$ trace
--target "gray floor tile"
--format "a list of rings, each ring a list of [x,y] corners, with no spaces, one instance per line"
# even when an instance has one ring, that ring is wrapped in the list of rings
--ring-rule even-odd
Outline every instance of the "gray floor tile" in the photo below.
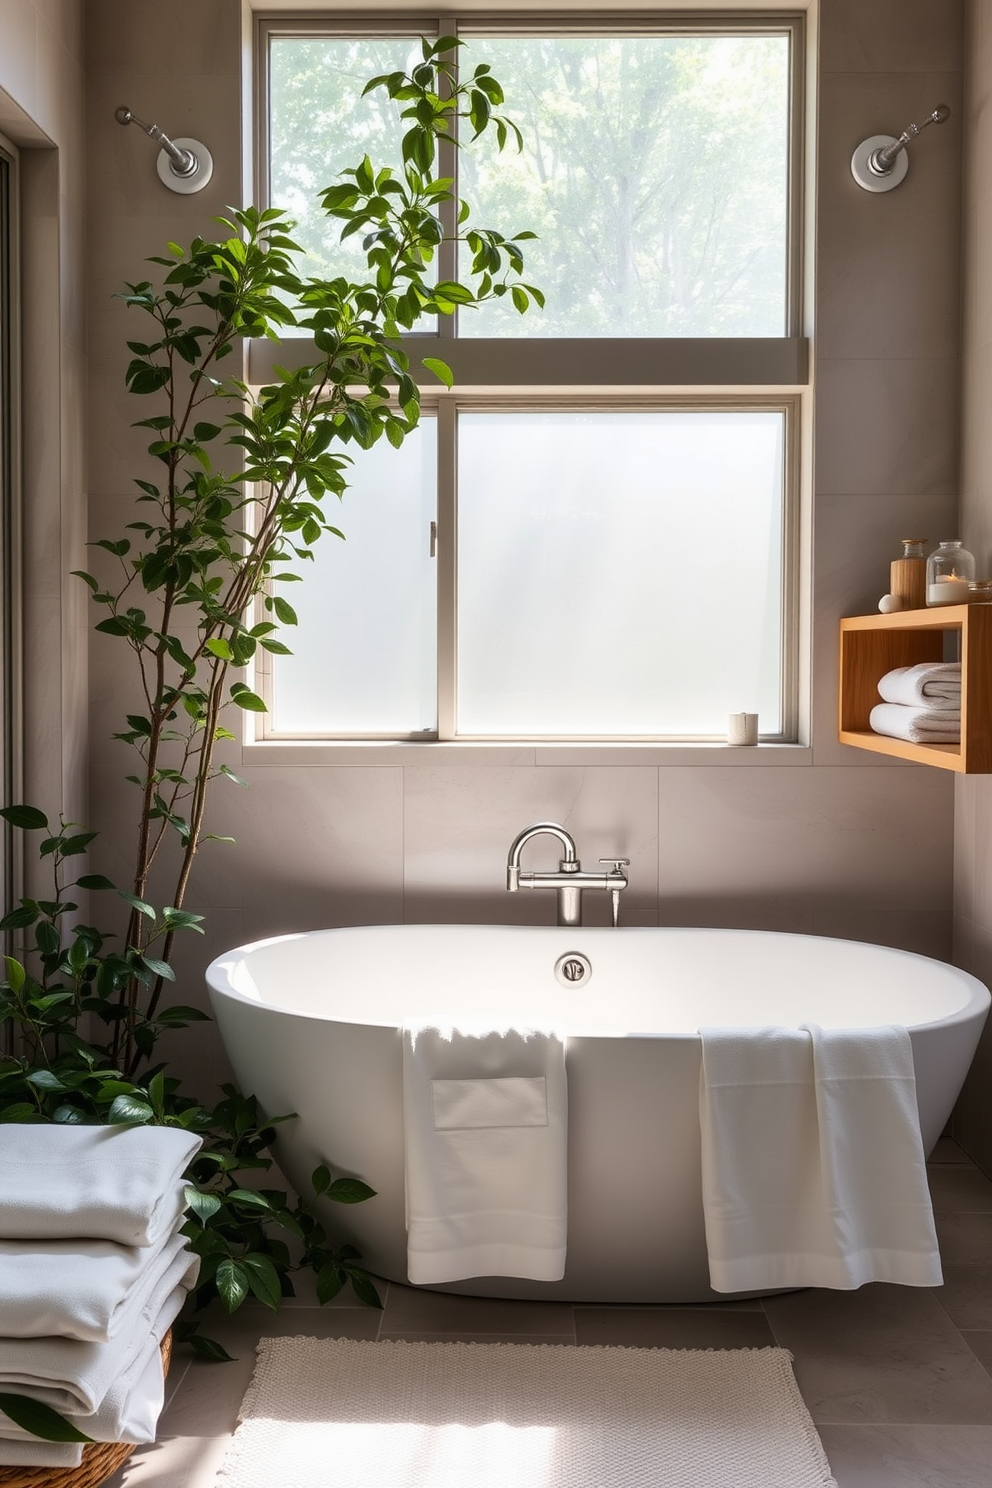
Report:
[[[985,1330],[981,1331],[966,1330],[961,1333],[963,1337],[989,1374],[992,1375],[992,1331]],[[990,1481],[992,1481],[992,1471],[990,1471]]]
[[[992,1329],[992,1265],[965,1265],[945,1262],[943,1264],[944,1286],[934,1289],[934,1294],[946,1311],[952,1322],[960,1329]]]
[[[796,1379],[816,1423],[897,1422],[920,1424],[992,1425],[992,1381],[930,1290],[871,1283],[855,1292],[811,1290],[765,1300],[765,1310],[777,1342],[794,1353]]]
[[[468,1297],[408,1287],[392,1283],[383,1316],[383,1332],[428,1332],[432,1334],[468,1333],[531,1334],[564,1334],[570,1338],[574,1336],[571,1303]]]
[[[713,1349],[745,1348],[772,1346],[775,1340],[763,1312],[737,1311],[720,1312],[716,1309],[670,1308],[583,1307],[576,1309],[576,1337],[579,1345],[614,1345],[634,1347]]]
[[[234,1430],[238,1409],[254,1371],[255,1345],[260,1337],[306,1336],[330,1338],[376,1339],[382,1314],[372,1309],[288,1309],[275,1313],[261,1307],[245,1307],[230,1317],[211,1317],[202,1329],[204,1334],[217,1340],[234,1356],[233,1362],[215,1363],[194,1359],[161,1419],[161,1433],[171,1436],[213,1437]]]
[[[992,1428],[983,1426],[959,1427],[900,1425],[822,1425],[817,1428],[839,1488],[988,1488],[992,1478]]]
[[[992,1261],[992,1213],[970,1213],[962,1212],[946,1213],[936,1212],[935,1222],[941,1257],[944,1264],[989,1265]]]
[[[153,1445],[138,1448],[123,1469],[104,1484],[102,1488],[213,1488],[231,1438],[225,1435],[214,1438],[180,1437],[176,1438],[162,1437]]]
[[[992,1213],[992,1182],[976,1168],[950,1164],[929,1168],[928,1175],[932,1202],[935,1213],[957,1212]]]
[[[937,1141],[928,1161],[928,1165],[938,1165],[952,1163],[973,1166],[972,1161],[953,1138],[942,1138]]]

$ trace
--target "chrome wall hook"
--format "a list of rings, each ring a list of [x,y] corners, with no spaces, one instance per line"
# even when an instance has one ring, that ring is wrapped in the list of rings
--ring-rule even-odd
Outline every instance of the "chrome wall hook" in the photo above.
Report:
[[[125,106],[116,108],[115,117],[119,124],[126,125],[133,122],[161,146],[157,161],[157,168],[160,179],[169,189],[182,194],[193,194],[206,186],[212,176],[213,160],[209,150],[195,139],[183,137],[172,140],[156,124],[147,124]]]
[[[906,147],[918,138],[923,129],[932,124],[941,124],[950,117],[951,109],[942,103],[920,124],[911,123],[898,138],[887,135],[875,135],[864,140],[855,151],[851,160],[851,171],[859,186],[872,193],[889,192],[901,183],[908,171],[908,158]]]

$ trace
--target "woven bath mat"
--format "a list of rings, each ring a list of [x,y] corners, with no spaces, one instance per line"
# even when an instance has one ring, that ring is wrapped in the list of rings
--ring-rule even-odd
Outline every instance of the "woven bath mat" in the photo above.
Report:
[[[228,1488],[447,1488],[657,1488],[836,1488],[822,1446],[796,1386],[789,1352],[776,1348],[708,1351],[508,1344],[369,1342],[299,1338],[261,1339],[256,1369],[218,1482]]]

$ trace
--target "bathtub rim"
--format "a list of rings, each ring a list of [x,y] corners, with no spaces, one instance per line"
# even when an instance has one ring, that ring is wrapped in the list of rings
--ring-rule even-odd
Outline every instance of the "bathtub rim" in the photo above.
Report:
[[[356,1018],[343,1018],[295,1008],[242,993],[232,985],[226,967],[256,950],[306,939],[390,930],[434,932],[441,930],[534,932],[548,936],[562,926],[444,922],[419,922],[407,925],[395,921],[384,924],[355,925],[286,932],[233,947],[213,959],[203,972],[210,992],[250,1007],[267,1009],[282,1016],[348,1027],[352,1026],[396,1028],[394,1022],[375,1023]],[[943,1017],[904,1025],[912,1033],[964,1024],[991,1010],[992,993],[980,979],[963,968],[931,956],[876,942],[798,932],[726,927],[688,926],[622,926],[618,932],[604,926],[576,927],[575,936],[702,934],[717,936],[729,934],[753,937],[832,943],[883,951],[894,957],[931,963],[959,979],[969,998],[961,1008]],[[575,1036],[608,1038],[698,1040],[700,1032],[661,1029],[654,1031],[582,1034]]]

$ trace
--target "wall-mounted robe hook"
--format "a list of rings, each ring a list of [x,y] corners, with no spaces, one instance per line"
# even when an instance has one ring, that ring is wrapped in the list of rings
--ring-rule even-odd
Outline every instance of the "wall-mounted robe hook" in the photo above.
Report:
[[[951,109],[942,103],[920,124],[911,123],[898,138],[886,135],[875,135],[864,140],[855,151],[851,160],[851,168],[854,178],[863,189],[874,193],[889,192],[901,183],[908,171],[908,159],[906,148],[929,124],[941,124],[950,117]]]
[[[115,110],[116,121],[124,126],[133,122],[161,146],[157,161],[157,168],[160,179],[169,189],[182,194],[190,194],[200,191],[210,180],[213,168],[212,156],[203,144],[194,139],[182,137],[171,141],[156,124],[147,124],[124,105]]]

